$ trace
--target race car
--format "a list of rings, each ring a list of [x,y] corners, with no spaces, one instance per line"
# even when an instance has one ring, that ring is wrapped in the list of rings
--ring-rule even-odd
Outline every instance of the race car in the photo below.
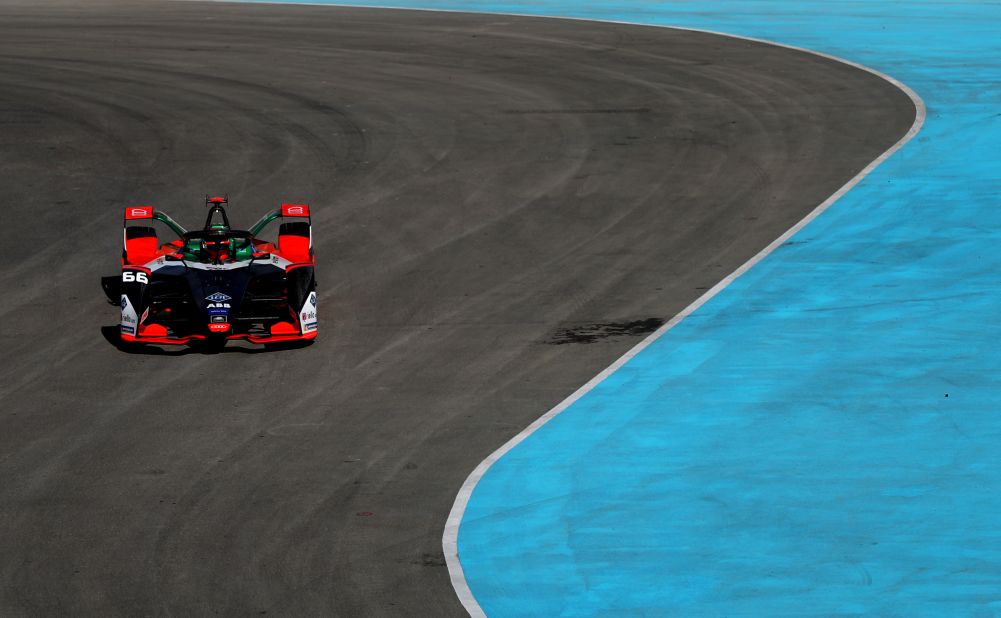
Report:
[[[282,204],[280,208],[268,213],[247,230],[232,229],[226,211],[228,200],[223,197],[206,197],[208,213],[203,229],[189,232],[165,214],[147,205],[127,207],[124,214],[124,241],[120,276],[102,278],[102,286],[110,302],[121,307],[119,334],[122,344],[201,345],[218,348],[237,338],[256,344],[307,344],[317,337],[317,300],[310,210],[307,204]],[[154,222],[159,222],[179,238],[160,244]],[[263,240],[260,236],[266,227],[281,220],[274,241]]]

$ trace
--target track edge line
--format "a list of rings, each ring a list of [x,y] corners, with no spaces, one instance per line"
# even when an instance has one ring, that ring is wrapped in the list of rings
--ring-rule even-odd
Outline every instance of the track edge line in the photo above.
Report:
[[[473,11],[408,7],[341,4],[318,2],[277,2],[253,0],[172,0],[180,2],[208,1],[218,3],[314,6],[490,15],[614,24],[641,27],[650,27],[707,34],[768,45],[805,53],[837,62],[873,74],[904,92],[911,100],[915,108],[915,118],[909,130],[895,143],[797,223],[602,371],[489,455],[467,476],[456,497],[445,524],[442,545],[451,583],[460,602],[472,618],[487,618],[468,585],[458,552],[458,535],[462,519],[474,490],[487,471],[506,454],[605,380],[629,361],[688,317],[817,218],[912,139],[923,127],[927,114],[926,106],[920,96],[903,82],[870,67],[826,53],[764,39],[699,28],[588,18],[485,11]]]
[[[483,460],[465,480],[458,493],[445,525],[442,544],[451,582],[462,605],[473,618],[486,618],[486,614],[476,600],[465,577],[458,551],[458,535],[461,522],[473,492],[481,479],[496,462],[547,423],[560,414],[614,373],[629,361],[684,320],[816,219],[917,135],[925,123],[927,110],[922,98],[912,89],[902,82],[873,68],[822,52],[757,38],[703,29],[608,20],[493,12],[487,14],[559,19],[578,21],[652,27],[709,34],[764,44],[810,54],[847,65],[877,76],[905,93],[911,100],[915,108],[915,118],[907,132],[896,142],[802,219],[655,331],[558,404],[513,437]]]

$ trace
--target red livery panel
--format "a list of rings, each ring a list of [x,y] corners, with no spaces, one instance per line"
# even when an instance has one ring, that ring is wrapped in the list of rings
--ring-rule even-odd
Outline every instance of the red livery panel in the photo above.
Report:
[[[284,217],[309,217],[309,206],[304,204],[282,204],[281,209],[281,215]]]
[[[312,263],[310,241],[309,237],[293,234],[281,234],[278,240],[278,249],[281,255],[292,262],[301,263]]]
[[[154,215],[154,210],[153,206],[133,206],[125,209],[125,220],[148,219],[152,219]]]

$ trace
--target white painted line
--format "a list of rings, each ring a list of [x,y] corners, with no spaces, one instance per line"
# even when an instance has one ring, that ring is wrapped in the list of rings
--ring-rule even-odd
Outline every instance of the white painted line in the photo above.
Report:
[[[330,6],[350,8],[492,15],[615,24],[639,27],[650,27],[708,34],[769,45],[806,53],[838,62],[870,73],[890,83],[905,93],[914,103],[916,115],[911,127],[903,137],[792,227],[662,326],[565,399],[484,459],[467,478],[461,487],[446,522],[442,543],[451,582],[461,603],[472,617],[478,618],[486,616],[468,586],[458,553],[457,541],[461,521],[475,487],[490,467],[515,447],[598,385],[638,354],[697,310],[813,221],[915,136],[924,124],[926,116],[926,107],[920,96],[905,84],[872,68],[828,54],[794,46],[756,38],[701,29],[629,22],[557,16],[384,6],[374,6],[309,2],[263,2],[240,0],[209,0],[216,2],[230,2],[248,4]]]
[[[697,310],[813,221],[915,136],[923,126],[926,116],[926,108],[921,98],[910,88],[901,82],[872,68],[826,54],[792,46],[758,39],[705,30],[609,21],[604,23],[642,25],[711,34],[761,43],[812,54],[842,63],[876,75],[900,89],[911,99],[915,107],[915,119],[907,133],[890,148],[873,161],[801,220],[662,326],[573,393],[483,460],[466,479],[459,491],[447,520],[443,537],[443,548],[452,584],[460,601],[473,618],[486,617],[471,591],[465,578],[457,547],[459,528],[473,491],[489,468],[511,450],[602,382],[638,354]],[[602,21],[582,19],[578,21]]]

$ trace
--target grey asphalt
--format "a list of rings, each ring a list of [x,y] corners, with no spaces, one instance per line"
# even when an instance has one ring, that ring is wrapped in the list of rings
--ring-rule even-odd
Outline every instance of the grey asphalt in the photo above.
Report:
[[[915,113],[907,96],[870,74],[810,55],[711,35],[652,28],[528,18],[313,7],[184,3],[0,3],[0,197],[4,250],[0,289],[0,616],[240,616],[460,616],[439,545],[445,519],[460,484],[477,463],[793,224],[905,133]],[[101,294],[99,277],[117,272],[122,207],[149,202],[194,227],[202,220],[204,194],[226,192],[235,224],[248,224],[283,200],[312,203],[319,264],[320,340],[307,349],[260,354],[245,350],[132,354],[119,350],[104,337],[118,318]]]

